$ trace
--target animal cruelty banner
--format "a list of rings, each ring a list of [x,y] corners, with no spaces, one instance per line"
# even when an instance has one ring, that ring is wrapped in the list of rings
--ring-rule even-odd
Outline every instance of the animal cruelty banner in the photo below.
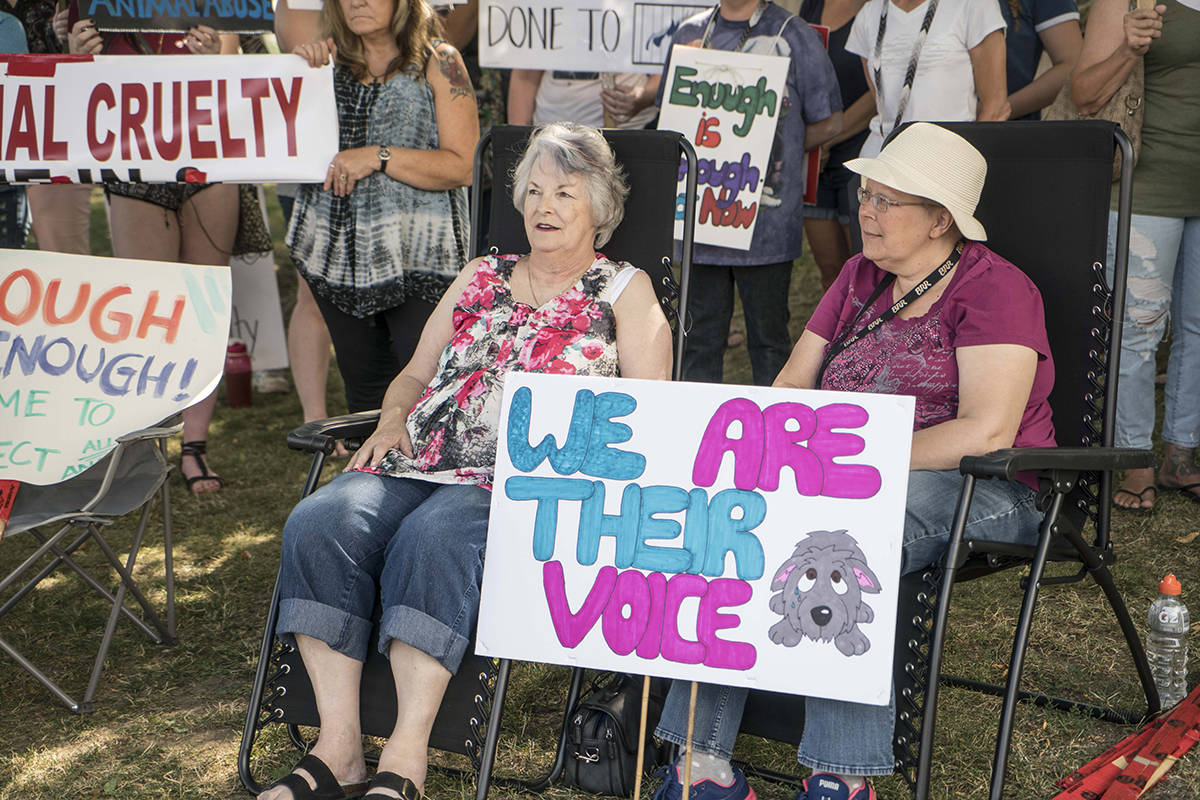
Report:
[[[274,23],[271,0],[79,0],[80,17],[93,20],[100,31],[133,31],[184,32],[197,25],[206,25],[220,32],[252,33],[272,32]]]
[[[784,96],[789,59],[785,57],[721,51],[679,46],[673,49],[663,93],[658,129],[677,131],[693,141],[698,159],[695,242],[744,250],[750,247],[761,197],[765,193],[776,194],[780,175],[772,171],[771,154],[775,147],[776,130]],[[681,159],[675,238],[682,238],[686,163]]]
[[[884,705],[889,698],[902,534],[914,404],[912,397],[515,373],[508,375],[502,408],[477,640],[480,654],[763,689]]]
[[[215,388],[221,376],[230,320],[231,285],[229,268],[73,255],[27,250],[0,250],[0,369],[0,478],[41,485],[57,483],[81,472],[114,448],[118,437],[155,424],[204,398]]]
[[[237,56],[95,56],[0,56],[0,179],[7,183],[132,181],[153,182],[323,182],[329,162],[339,149],[331,67],[313,69],[300,56],[241,55]]]
[[[486,67],[581,71],[659,73],[670,49],[671,36],[682,21],[713,6],[694,0],[542,0],[481,0],[479,7],[478,47],[480,64]]]

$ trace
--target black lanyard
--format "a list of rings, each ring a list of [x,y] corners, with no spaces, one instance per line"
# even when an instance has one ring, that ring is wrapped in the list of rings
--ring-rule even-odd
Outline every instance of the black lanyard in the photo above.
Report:
[[[768,0],[761,0],[747,23],[747,27],[743,32],[737,45],[730,52],[740,52],[748,39],[753,28],[758,24],[768,4]],[[700,46],[703,49],[707,49],[720,9],[720,1],[714,7],[704,32]]]
[[[945,261],[881,314],[852,335],[846,335],[852,330],[859,319],[894,281],[895,275],[890,273],[881,280],[873,292],[855,316],[843,330],[843,335],[834,339],[827,348],[816,378],[815,388],[820,388],[823,375],[833,359],[860,339],[894,317],[906,307],[923,295],[957,265],[964,249],[965,241],[960,239],[952,252]]]

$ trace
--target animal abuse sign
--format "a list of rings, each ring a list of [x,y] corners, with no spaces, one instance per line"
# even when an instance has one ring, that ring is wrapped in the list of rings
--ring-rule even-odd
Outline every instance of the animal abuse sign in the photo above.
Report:
[[[514,373],[506,379],[477,640],[480,654],[756,688],[881,705],[888,703],[913,413],[911,397]]]

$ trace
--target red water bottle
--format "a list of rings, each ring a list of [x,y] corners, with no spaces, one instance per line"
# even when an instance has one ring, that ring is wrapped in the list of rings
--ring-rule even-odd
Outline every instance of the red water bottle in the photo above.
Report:
[[[224,366],[224,376],[228,406],[232,408],[245,407],[252,405],[251,385],[252,381],[251,360],[245,344],[239,340],[234,339],[229,341]]]

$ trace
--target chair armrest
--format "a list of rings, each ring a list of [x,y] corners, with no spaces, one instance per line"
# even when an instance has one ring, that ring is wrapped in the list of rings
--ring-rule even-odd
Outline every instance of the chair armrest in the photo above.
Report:
[[[308,422],[290,432],[287,438],[288,448],[310,453],[323,452],[327,455],[331,454],[338,439],[357,438],[365,438],[373,432],[377,426],[380,414],[378,409]]]
[[[161,439],[171,437],[181,432],[183,427],[182,423],[173,426],[165,427],[153,427],[141,429],[121,436],[116,439],[119,444],[125,444],[140,441]]]
[[[1153,451],[1133,448],[1097,447],[1039,447],[1035,448],[1014,448],[998,450],[981,456],[966,456],[961,459],[959,468],[960,474],[969,474],[982,478],[1000,478],[1012,481],[1019,472],[1045,470],[1104,471],[1134,469],[1154,466],[1154,456]]]

